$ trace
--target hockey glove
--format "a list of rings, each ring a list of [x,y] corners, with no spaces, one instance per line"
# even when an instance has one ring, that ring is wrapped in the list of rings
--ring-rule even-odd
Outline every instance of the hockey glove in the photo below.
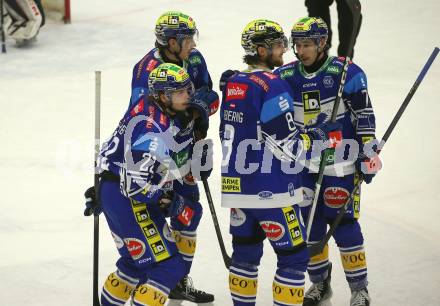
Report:
[[[84,211],[84,216],[89,216],[93,214],[95,215],[99,215],[102,211],[102,209],[98,202],[96,198],[95,189],[93,186],[87,189],[84,194],[86,201],[85,205],[86,207]]]
[[[199,115],[195,121],[194,127],[195,135],[197,139],[202,139],[206,137],[209,126],[209,117],[217,111],[219,104],[219,98],[216,92],[211,90],[206,86],[204,86],[196,91],[195,96],[190,100],[189,108],[195,110]]]
[[[373,178],[382,167],[382,163],[377,153],[378,147],[378,143],[374,136],[365,136],[359,141],[360,147],[360,152],[356,161],[355,164],[357,170],[367,184],[371,183]]]
[[[159,205],[160,209],[165,217],[177,217],[185,225],[189,225],[193,216],[194,212],[192,208],[190,207],[192,204],[190,200],[180,195],[173,191],[167,191],[162,197],[159,201]]]
[[[318,115],[315,124],[311,125],[306,131],[311,140],[321,140],[325,142],[330,140],[329,147],[335,147],[342,139],[342,125],[338,122],[325,122],[328,118],[327,114],[322,113]]]
[[[219,85],[220,91],[224,91],[226,84],[229,78],[238,73],[240,72],[237,70],[233,70],[227,69],[229,70],[224,71],[221,76],[220,79]]]

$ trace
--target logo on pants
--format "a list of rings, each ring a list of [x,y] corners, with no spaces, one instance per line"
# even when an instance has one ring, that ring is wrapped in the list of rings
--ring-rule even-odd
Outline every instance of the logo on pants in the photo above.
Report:
[[[329,187],[324,190],[323,199],[324,197],[324,204],[329,207],[332,208],[339,208],[343,206],[349,196],[349,191],[341,187]]]
[[[260,222],[260,225],[263,230],[270,241],[277,241],[281,239],[284,236],[285,230],[283,225],[277,222],[271,221],[262,221],[264,222]]]
[[[124,240],[125,244],[131,256],[134,260],[136,260],[143,256],[145,252],[145,245],[141,240],[134,238],[127,238],[125,239]]]

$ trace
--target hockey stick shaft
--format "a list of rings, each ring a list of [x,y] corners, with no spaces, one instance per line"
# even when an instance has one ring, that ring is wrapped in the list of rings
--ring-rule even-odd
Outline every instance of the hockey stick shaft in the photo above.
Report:
[[[321,157],[318,173],[318,177],[315,186],[314,196],[309,214],[307,221],[306,230],[307,236],[307,243],[309,240],[310,234],[316,209],[320,191],[324,175],[324,171],[326,166],[327,160],[331,154],[334,153],[330,150],[324,150]],[[359,0],[345,0],[347,4],[351,11],[353,20],[353,27],[348,47],[347,54],[351,54],[353,49],[358,27],[360,21],[361,7]],[[342,95],[344,90],[348,69],[351,59],[349,55],[345,59],[343,69],[336,99],[333,106],[332,113],[330,121],[335,122],[337,117],[339,106],[342,99]]]
[[[397,124],[417,89],[424,78],[429,69],[439,52],[439,48],[435,47],[432,53],[428,59],[419,75],[410,90],[392,121],[386,131],[383,137],[379,146],[378,154],[380,153],[384,146]],[[344,205],[339,211],[337,216],[331,225],[324,239],[315,244],[308,247],[309,254],[311,257],[320,254],[332,235],[333,235],[337,227],[344,216],[348,208],[350,203],[352,203],[354,197],[358,192],[363,180],[364,179],[360,178]]]
[[[97,173],[97,160],[99,152],[100,144],[100,117],[101,95],[101,71],[95,71],[95,131],[94,162],[94,186],[96,197],[99,198],[99,192],[98,188],[99,182],[99,177]],[[98,288],[99,254],[99,214],[94,213],[94,220],[93,243],[93,306],[99,306],[100,304],[98,294]]]
[[[6,53],[5,33],[4,28],[4,5],[3,0],[0,0],[0,15],[1,39],[1,45],[2,53]]]
[[[203,184],[207,198],[209,207],[210,209],[211,215],[219,244],[221,251],[223,260],[225,265],[228,270],[231,264],[231,258],[227,253],[224,242],[219,225],[216,213],[211,194],[208,182],[206,179],[203,179]]]

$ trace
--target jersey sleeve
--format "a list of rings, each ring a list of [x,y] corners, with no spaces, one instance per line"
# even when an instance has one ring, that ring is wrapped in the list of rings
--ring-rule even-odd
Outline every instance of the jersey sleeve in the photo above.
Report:
[[[140,98],[144,96],[148,96],[148,81],[149,73],[161,63],[159,61],[150,56],[150,54],[148,54],[133,67],[132,77],[131,90],[131,96],[130,100],[129,107],[135,104]]]
[[[344,89],[344,94],[347,99],[346,101],[355,117],[356,138],[364,143],[375,137],[375,132],[376,126],[375,121],[375,117],[371,101],[368,93],[367,78],[365,74],[357,65],[351,64],[349,67],[349,74],[347,82]]]

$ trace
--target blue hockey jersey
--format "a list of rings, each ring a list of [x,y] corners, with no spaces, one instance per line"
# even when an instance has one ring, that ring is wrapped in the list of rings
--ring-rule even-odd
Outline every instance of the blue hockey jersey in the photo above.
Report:
[[[328,120],[330,119],[334,103],[337,95],[344,62],[344,58],[329,57],[318,71],[311,73],[306,72],[303,65],[300,61],[295,61],[277,69],[273,72],[289,83],[293,90],[294,112],[295,124],[306,129],[315,122],[318,115],[322,112],[328,114]],[[348,68],[345,86],[337,114],[337,121],[342,124],[342,135],[345,141],[352,140],[357,143],[365,143],[375,138],[375,118],[368,92],[366,75],[359,66],[351,62]],[[357,155],[350,156],[346,150],[337,156],[335,160],[328,160],[324,175],[343,176],[355,172],[354,162]],[[306,163],[307,168],[317,173],[319,166],[319,158]]]
[[[301,142],[297,139],[299,131],[294,124],[294,109],[289,86],[277,76],[268,71],[256,70],[247,70],[229,78],[225,87],[220,112],[221,117],[220,132],[223,153],[222,164],[222,206],[226,207],[249,208],[263,208],[284,207],[298,203],[302,201],[301,183],[299,176],[291,173],[299,173],[295,168],[294,157],[288,162],[274,157],[273,143],[281,144],[290,143],[289,148],[293,155],[298,154],[301,149]]]
[[[142,96],[148,96],[148,77],[151,71],[164,62],[164,61],[161,57],[158,49],[154,48],[149,52],[134,66],[133,71],[132,82],[131,89],[132,87],[130,105],[132,105]],[[210,75],[207,68],[207,65],[203,56],[197,49],[193,49],[190,53],[188,60],[183,62],[183,68],[187,71],[196,90],[205,86],[212,90],[212,83]]]
[[[173,180],[182,178],[190,172],[190,159],[192,151],[192,143],[193,127],[191,122],[187,127],[182,127],[178,119],[167,115],[157,103],[141,98],[138,102],[127,110],[113,134],[102,146],[98,160],[98,172],[109,171],[120,178],[120,190],[126,196],[145,203],[156,202],[162,194],[167,186],[171,189]]]

